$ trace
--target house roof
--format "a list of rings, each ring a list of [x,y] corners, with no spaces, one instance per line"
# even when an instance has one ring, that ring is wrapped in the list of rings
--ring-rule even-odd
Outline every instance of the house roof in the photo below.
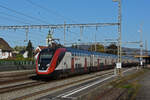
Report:
[[[38,46],[41,50],[47,48],[47,46]]]
[[[0,49],[7,51],[12,51],[12,49],[6,41],[2,38],[0,38]]]

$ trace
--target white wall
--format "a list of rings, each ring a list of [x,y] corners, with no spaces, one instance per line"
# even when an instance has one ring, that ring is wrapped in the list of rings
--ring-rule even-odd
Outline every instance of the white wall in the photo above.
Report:
[[[28,58],[28,51],[25,51],[25,53],[23,55],[24,58]]]
[[[12,53],[10,52],[2,52],[1,48],[0,51],[0,59],[5,59],[11,57],[12,57]]]

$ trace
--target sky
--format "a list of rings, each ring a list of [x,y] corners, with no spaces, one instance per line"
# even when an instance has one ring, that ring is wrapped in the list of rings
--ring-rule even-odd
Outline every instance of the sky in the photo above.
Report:
[[[36,25],[59,24],[63,24],[65,20],[66,24],[75,24],[98,23],[116,23],[118,16],[118,3],[111,0],[0,0],[0,26],[21,25]],[[149,47],[150,42],[149,38],[150,36],[149,32],[150,26],[150,8],[149,3],[150,5],[150,0],[122,0],[122,41],[126,42],[127,41],[134,42],[140,40],[140,35],[139,30],[142,25],[142,37],[144,44],[147,39],[148,48],[150,51],[150,45]],[[83,28],[82,42],[85,43],[97,41],[104,41],[107,39],[117,39],[118,35],[117,30],[117,26],[107,26],[103,27],[98,27],[97,31],[95,27],[89,28]],[[4,38],[9,44],[13,47],[17,45],[21,45],[22,46],[27,45],[26,38],[25,30],[21,29],[17,30],[13,30],[9,29],[10,30],[0,30],[0,37]],[[28,39],[30,39],[35,47],[39,45],[46,45],[46,38],[49,29],[30,29],[29,32]],[[80,38],[80,28],[72,28],[66,30],[66,39],[67,43],[78,43]],[[54,38],[59,38],[61,43],[63,44],[63,29],[54,30],[54,35],[53,33]],[[139,45],[135,44],[123,44],[123,46],[128,47],[135,48],[139,48]]]

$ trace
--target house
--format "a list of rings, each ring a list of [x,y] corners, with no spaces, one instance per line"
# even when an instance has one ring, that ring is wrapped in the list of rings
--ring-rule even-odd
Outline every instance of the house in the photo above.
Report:
[[[20,54],[24,57],[22,58],[28,58],[28,51],[24,50],[20,51],[19,54]]]
[[[47,48],[47,46],[38,46],[35,50],[35,57],[34,55],[35,59],[37,59],[39,52],[43,49]]]
[[[0,38],[0,59],[6,59],[12,57],[12,49],[6,41],[2,38]]]

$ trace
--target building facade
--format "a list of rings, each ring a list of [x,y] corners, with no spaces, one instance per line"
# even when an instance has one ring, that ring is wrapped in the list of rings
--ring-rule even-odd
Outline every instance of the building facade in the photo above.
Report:
[[[6,41],[2,38],[0,38],[0,59],[7,59],[11,57],[12,57],[12,49]]]

